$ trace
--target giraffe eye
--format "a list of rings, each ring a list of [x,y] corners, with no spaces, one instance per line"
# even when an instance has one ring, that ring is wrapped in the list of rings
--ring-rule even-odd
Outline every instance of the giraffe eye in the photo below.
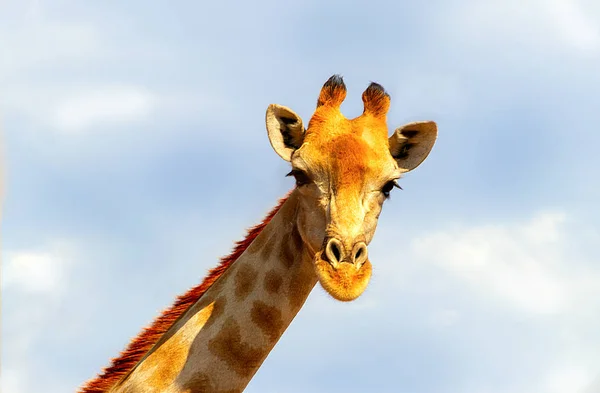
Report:
[[[301,170],[297,169],[294,169],[285,176],[292,176],[295,178],[297,187],[308,184],[311,180],[307,173]]]
[[[393,181],[388,181],[383,187],[381,191],[387,199],[388,198],[390,197],[390,193],[394,187],[401,189],[402,189],[399,185],[396,180],[391,180]]]

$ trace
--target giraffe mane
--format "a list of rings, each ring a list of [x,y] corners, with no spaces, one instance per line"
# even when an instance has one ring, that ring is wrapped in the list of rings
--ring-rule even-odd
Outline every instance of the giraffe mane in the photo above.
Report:
[[[87,382],[79,389],[79,393],[103,393],[107,392],[136,366],[143,356],[148,352],[187,309],[198,301],[201,297],[222,274],[235,262],[267,225],[289,197],[289,194],[279,200],[277,205],[268,213],[261,223],[249,229],[246,236],[243,240],[236,242],[232,251],[229,255],[222,257],[219,264],[214,268],[210,270],[202,282],[176,298],[175,302],[161,313],[152,323],[141,331],[116,358],[113,358],[111,364],[95,377]]]

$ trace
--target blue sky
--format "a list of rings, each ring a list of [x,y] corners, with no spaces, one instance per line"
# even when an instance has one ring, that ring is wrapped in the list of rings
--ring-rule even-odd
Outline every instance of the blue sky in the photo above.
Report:
[[[319,286],[250,384],[247,392],[592,393],[600,392],[600,214],[596,206],[600,196],[600,132],[600,5],[590,0],[490,0],[330,2],[309,1],[286,4],[280,1],[147,3],[6,0],[0,6],[0,94],[6,179],[2,223],[2,391],[15,393],[71,391],[93,375],[178,294],[200,281],[208,269],[293,185],[284,162],[270,149],[263,118],[268,103],[290,106],[307,121],[314,108],[320,86],[333,73],[342,73],[350,91],[342,109],[349,118],[362,112],[360,95],[371,80],[381,83],[391,93],[390,128],[415,120],[437,120],[440,138],[426,162],[405,178],[384,209],[370,252],[375,274],[365,295],[349,305],[333,301]]]

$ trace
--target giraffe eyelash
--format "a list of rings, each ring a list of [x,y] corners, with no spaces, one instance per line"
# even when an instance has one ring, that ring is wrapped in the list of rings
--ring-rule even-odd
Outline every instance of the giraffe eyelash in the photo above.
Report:
[[[290,176],[294,177],[296,181],[296,185],[299,187],[303,185],[307,184],[311,182],[311,180],[307,173],[301,170],[296,169],[292,169],[287,175],[286,173],[286,177]]]
[[[393,188],[397,188],[401,190],[402,190],[402,187],[398,184],[397,180],[392,180],[388,182],[382,187],[381,191],[387,200],[388,199],[390,198],[390,194]]]

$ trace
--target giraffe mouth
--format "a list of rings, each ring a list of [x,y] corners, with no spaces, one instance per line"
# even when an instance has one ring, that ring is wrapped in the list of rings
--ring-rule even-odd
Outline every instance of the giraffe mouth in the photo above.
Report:
[[[321,251],[315,254],[314,263],[317,277],[322,287],[334,298],[341,301],[352,301],[359,297],[364,291],[368,285],[372,272],[372,265],[368,258],[361,263],[357,264],[346,262],[339,262],[331,263],[325,254],[325,251]]]

